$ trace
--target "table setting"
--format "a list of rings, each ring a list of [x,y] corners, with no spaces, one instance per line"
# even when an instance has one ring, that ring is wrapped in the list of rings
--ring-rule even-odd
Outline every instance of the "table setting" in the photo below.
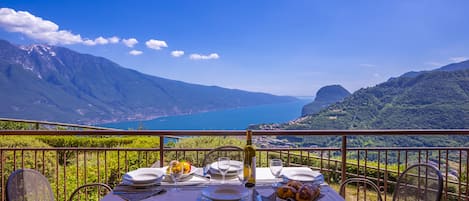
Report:
[[[234,160],[227,157],[221,157],[216,161],[200,168],[191,165],[187,162],[171,161],[169,165],[161,168],[141,168],[128,172],[122,176],[122,182],[114,188],[113,192],[103,198],[102,201],[115,200],[121,200],[136,201],[143,200],[147,201],[156,200],[177,200],[218,201],[246,201],[250,200],[261,201],[307,201],[337,200],[338,194],[325,184],[323,175],[317,171],[314,171],[307,167],[283,167],[281,159],[270,159],[269,168],[256,168],[256,183],[255,187],[247,188],[245,186],[243,162]],[[301,188],[303,184],[316,187],[314,192],[318,192],[317,197],[305,197],[305,199],[300,199],[300,192],[310,192],[310,187],[306,187]],[[333,191],[335,195],[334,199],[323,199],[328,191]],[[290,181],[296,181],[298,186],[290,186]],[[298,183],[302,184],[300,187]]]

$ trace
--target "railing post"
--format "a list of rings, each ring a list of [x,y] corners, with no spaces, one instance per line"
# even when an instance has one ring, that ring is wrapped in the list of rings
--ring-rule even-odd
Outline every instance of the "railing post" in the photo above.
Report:
[[[347,136],[345,135],[342,136],[341,151],[341,183],[345,182],[346,178],[346,172],[347,154]]]
[[[163,167],[164,165],[164,137],[162,134],[160,137],[160,145],[159,150],[160,154],[159,158],[160,162],[160,167]]]

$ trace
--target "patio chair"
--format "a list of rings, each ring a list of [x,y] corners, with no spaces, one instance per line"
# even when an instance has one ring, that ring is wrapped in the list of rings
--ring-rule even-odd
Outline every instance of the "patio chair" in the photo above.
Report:
[[[358,189],[356,190],[348,190],[353,194],[354,200],[361,200],[359,199],[368,200],[373,200],[382,201],[382,199],[379,188],[376,184],[371,181],[371,180],[363,178],[350,178],[341,183],[340,188],[340,195],[346,199],[346,189],[347,185],[352,184]]]
[[[89,187],[90,188],[97,188],[97,193],[99,197],[99,194],[103,195],[103,196],[112,191],[112,188],[109,186],[105,184],[101,183],[89,183],[91,184],[86,184],[81,186],[74,190],[69,199],[69,201],[73,201],[75,197],[78,200],[80,200],[80,192],[82,192],[84,191],[85,196],[82,196],[86,199],[84,200],[93,200],[95,199],[91,199],[87,196]]]
[[[229,157],[231,161],[232,160],[242,161],[244,156],[242,148],[237,146],[221,146],[213,149],[209,151],[209,152],[205,154],[204,159],[202,164],[204,168],[204,172],[206,170],[207,166],[211,164],[212,163],[217,161],[219,157]]]
[[[37,171],[32,169],[20,169],[13,172],[9,177],[7,181],[6,188],[6,196],[8,201],[55,201],[54,194],[50,184],[46,177]],[[110,191],[112,190],[108,185],[99,183],[95,183],[93,184],[88,184],[81,186],[75,190],[69,200],[72,200],[73,196],[77,194],[81,189],[98,186],[106,190]]]
[[[395,191],[393,197],[393,201],[438,201],[441,199],[443,187],[443,177],[441,173],[437,168],[433,166],[428,164],[423,164],[421,163],[410,166],[400,175],[398,179],[395,187]]]

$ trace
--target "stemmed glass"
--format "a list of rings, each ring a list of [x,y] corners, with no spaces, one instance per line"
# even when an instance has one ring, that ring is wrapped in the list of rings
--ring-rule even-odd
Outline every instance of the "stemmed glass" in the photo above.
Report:
[[[244,164],[242,160],[240,163],[236,165],[238,175],[236,176],[238,176],[238,180],[241,182],[242,186],[244,186],[246,182],[246,180],[244,178]]]
[[[271,159],[269,165],[270,170],[272,174],[273,175],[277,178],[279,178],[280,175],[283,167],[283,164],[281,159]],[[277,187],[279,184],[277,180],[277,183],[274,184],[274,187]]]
[[[175,184],[174,192],[175,191],[179,191],[178,184],[178,180],[182,177],[183,173],[183,168],[182,164],[178,163],[170,163],[169,170],[170,175]]]
[[[226,183],[225,182],[225,176],[230,166],[230,158],[228,157],[222,157],[218,158],[218,168],[220,172],[222,175],[222,184]]]

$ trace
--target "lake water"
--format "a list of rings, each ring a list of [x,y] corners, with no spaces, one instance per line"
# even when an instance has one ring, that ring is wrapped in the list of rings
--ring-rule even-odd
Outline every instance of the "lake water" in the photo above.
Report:
[[[245,130],[250,124],[271,123],[281,123],[296,119],[301,116],[301,110],[304,105],[312,101],[312,98],[306,98],[302,97],[299,101],[279,104],[274,104],[255,106],[224,110],[186,115],[162,117],[146,121],[140,121],[113,123],[101,125],[100,126],[121,129],[137,129],[139,125],[143,125],[144,129],[151,130]]]

